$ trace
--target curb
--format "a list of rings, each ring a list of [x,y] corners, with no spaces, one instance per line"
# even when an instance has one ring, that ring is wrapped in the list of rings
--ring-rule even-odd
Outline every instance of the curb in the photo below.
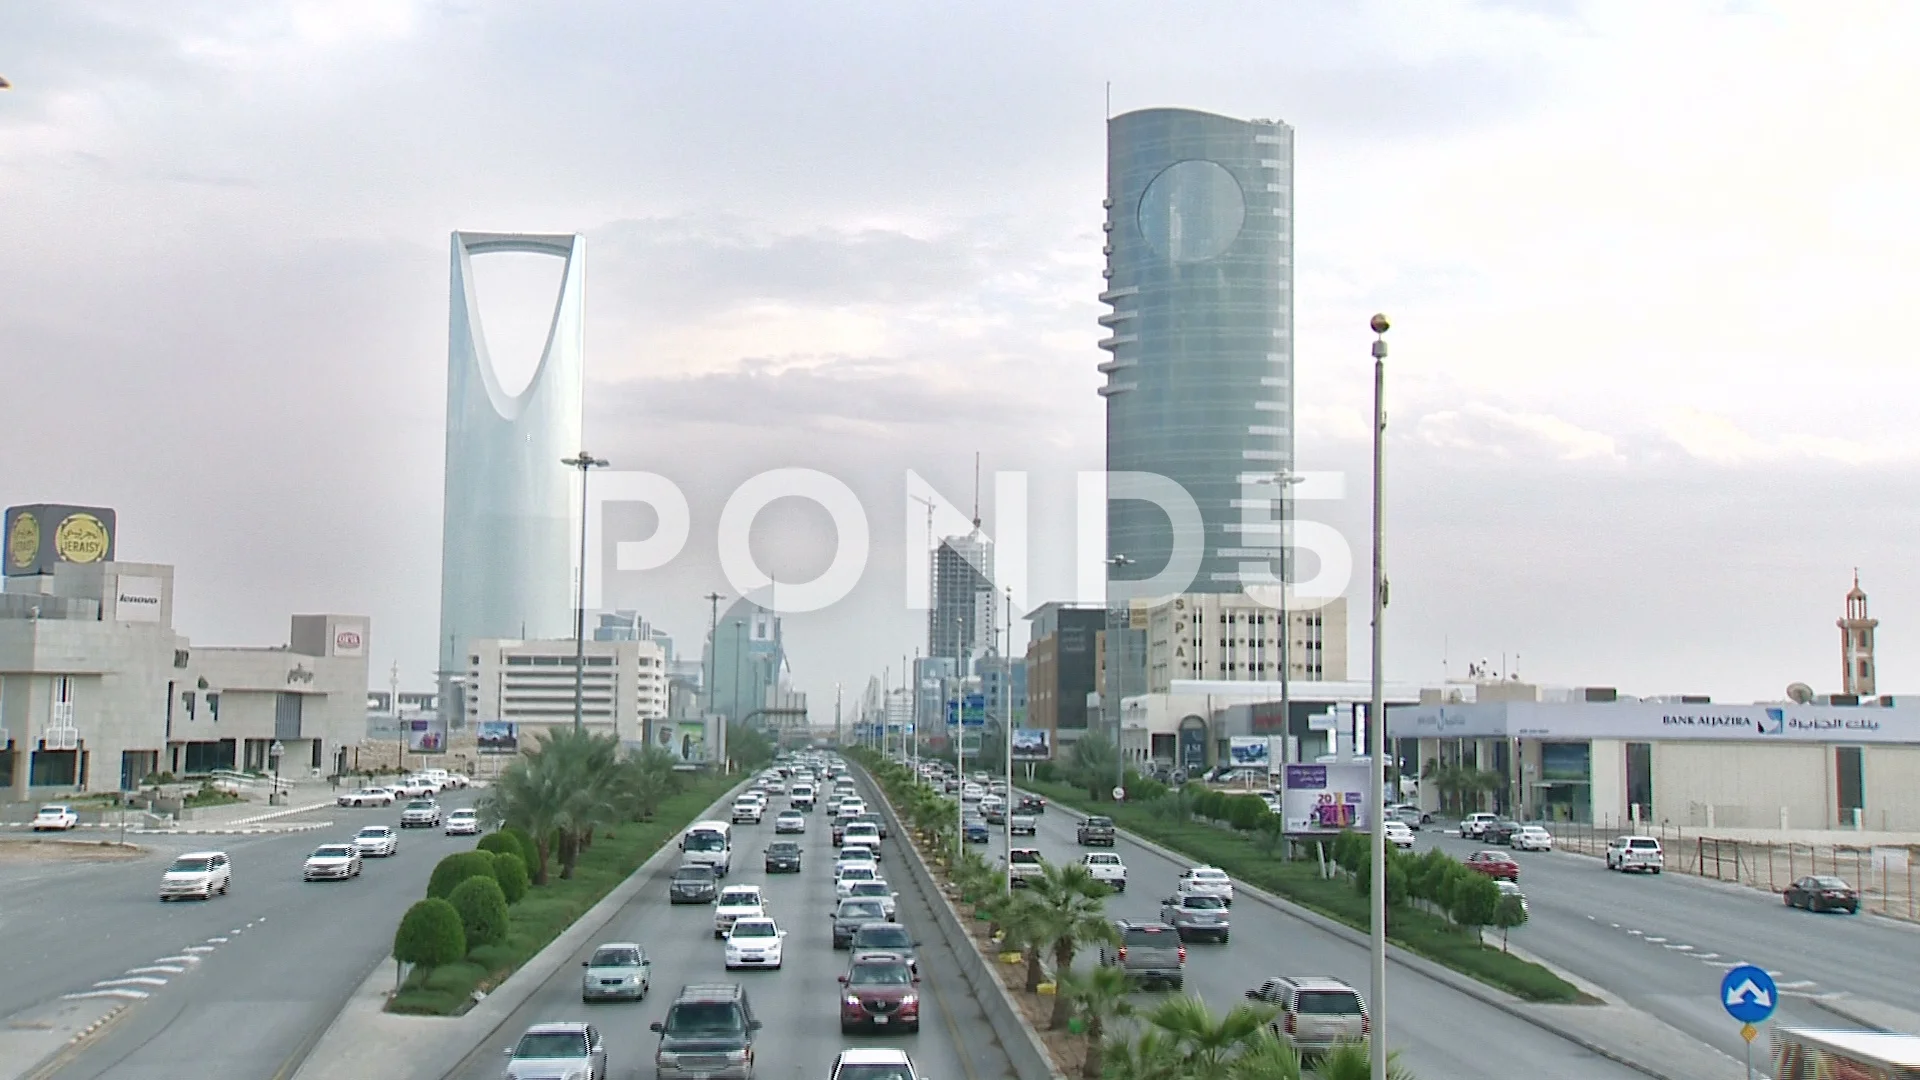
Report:
[[[257,823],[314,811],[330,808],[336,805],[334,799],[298,807],[287,808],[262,814],[236,819],[227,824],[231,825],[252,825]]]
[[[1603,1058],[1657,1080],[1694,1080],[1660,1071],[1528,1012],[1522,1002],[1438,963],[1389,943],[1388,959],[1547,1033],[1561,1038]],[[1350,926],[1251,885],[1236,880],[1235,889],[1273,909],[1362,947],[1371,947],[1370,937]],[[1180,865],[1192,864],[1188,857],[1123,829],[1117,829],[1134,843],[1160,857]],[[1050,799],[1050,804],[1081,820],[1090,815]]]
[[[169,836],[218,835],[278,835],[313,831],[331,827],[334,822],[305,823],[269,828],[221,828],[177,829],[127,829],[127,835]]]
[[[294,1080],[357,1080],[366,1074],[350,1053],[328,1051],[331,1043],[345,1050],[367,1046],[369,1033],[377,1043],[383,1033],[363,1030],[376,1024],[413,1028],[401,1045],[419,1050],[413,1061],[387,1059],[388,1074],[422,1077],[452,1077],[490,1045],[494,1035],[586,941],[598,933],[647,885],[665,862],[679,854],[671,839],[569,927],[463,1015],[456,1017],[411,1016],[384,1012],[392,977],[386,968],[390,957],[382,958],[348,998],[344,1006],[313,1043],[293,1076]],[[731,800],[751,780],[750,776],[735,784],[692,820],[700,820]],[[364,998],[370,1001],[365,1011],[355,1008]],[[379,1007],[371,1007],[371,999],[379,999]]]
[[[900,844],[912,857],[906,861],[918,887],[929,897],[941,935],[960,962],[962,976],[988,1020],[1017,1077],[1021,1080],[1066,1080],[1065,1074],[1055,1067],[1047,1047],[964,926],[953,903],[934,878],[910,832],[905,828],[885,791],[859,761],[847,760],[876,792]],[[990,983],[993,993],[987,992],[986,985]]]

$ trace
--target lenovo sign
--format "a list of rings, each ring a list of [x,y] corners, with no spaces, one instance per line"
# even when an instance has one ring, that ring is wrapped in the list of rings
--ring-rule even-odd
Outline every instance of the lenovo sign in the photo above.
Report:
[[[339,657],[359,657],[364,655],[364,629],[356,626],[340,626],[335,629],[332,654]]]

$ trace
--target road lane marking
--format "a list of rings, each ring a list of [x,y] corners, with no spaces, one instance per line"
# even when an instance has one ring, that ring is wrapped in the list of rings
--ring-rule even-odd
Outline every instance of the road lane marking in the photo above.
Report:
[[[1650,943],[1661,944],[1667,943],[1667,939],[1663,937],[1650,936],[1646,936],[1642,939]]]
[[[1781,990],[1804,990],[1812,988],[1818,985],[1816,981],[1810,980],[1801,980],[1790,982],[1780,982],[1776,983],[1776,987]]]
[[[181,951],[190,954],[202,954],[212,952],[216,950],[211,946],[201,945],[187,947]]]
[[[229,938],[223,936],[207,938],[207,943],[212,944],[223,944],[228,942]]]
[[[181,974],[188,970],[184,967],[171,965],[150,965],[148,966],[136,967],[128,969],[127,974],[131,975],[163,973],[168,974]]]
[[[200,962],[201,957],[194,955],[188,955],[183,954],[179,955],[166,956],[160,958],[155,962],[160,964],[177,963],[183,963],[196,964]]]
[[[1634,936],[1643,936],[1643,931],[1636,929],[1630,929],[1626,932]]]
[[[1709,965],[1719,968],[1725,969],[1729,969],[1741,966],[1743,962],[1737,961],[1708,961]]]
[[[1697,954],[1699,959],[1706,961],[1716,960],[1720,958],[1720,954],[1713,952]]]
[[[167,985],[168,980],[160,977],[140,975],[99,981],[93,984],[95,988],[104,988],[120,986],[151,986],[155,987]]]
[[[81,1000],[107,998],[119,998],[127,1000],[143,1000],[150,996],[147,991],[130,988],[112,988],[110,989],[94,990],[67,994],[62,996],[63,1000]]]

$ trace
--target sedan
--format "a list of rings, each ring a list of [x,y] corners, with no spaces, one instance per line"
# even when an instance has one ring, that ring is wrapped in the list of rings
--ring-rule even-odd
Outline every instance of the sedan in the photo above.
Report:
[[[389,806],[395,801],[395,793],[388,789],[379,787],[369,787],[350,792],[343,793],[336,797],[336,804],[343,807]]]
[[[890,920],[896,918],[898,893],[891,890],[890,885],[884,880],[854,882],[848,892],[849,897],[877,899],[883,906],[885,916]]]
[[[1859,911],[1859,893],[1842,879],[1831,876],[1808,876],[1795,881],[1784,890],[1783,899],[1786,906],[1804,908],[1812,912],[1843,911],[1852,914]]]
[[[963,827],[963,834],[966,842],[986,844],[990,842],[991,836],[989,828],[985,821],[977,818],[965,820]]]
[[[1553,837],[1544,827],[1537,825],[1526,825],[1513,835],[1509,843],[1516,850],[1539,851],[1551,851],[1553,847]]]
[[[1473,852],[1466,861],[1467,867],[1495,879],[1517,882],[1520,870],[1518,863],[1509,854],[1488,850]]]
[[[1386,841],[1403,850],[1409,850],[1415,846],[1415,838],[1412,828],[1404,822],[1399,820],[1388,820],[1382,823],[1382,828]]]
[[[644,949],[636,943],[609,943],[598,946],[588,960],[582,962],[583,969],[581,994],[583,1002],[606,1000],[643,1000],[650,988],[650,961]]]
[[[74,829],[79,823],[79,817],[70,806],[63,804],[50,804],[40,808],[31,824],[32,831],[64,831]]]
[[[766,968],[777,969],[782,968],[784,932],[770,917],[740,918],[734,922],[726,940],[724,964],[728,971],[744,968]]]
[[[806,819],[804,815],[796,811],[788,810],[782,812],[776,816],[774,825],[776,834],[795,834],[806,833]]]
[[[304,865],[303,875],[305,881],[330,880],[348,880],[360,875],[362,867],[361,857],[356,846],[351,844],[322,845],[310,855]]]
[[[354,838],[353,845],[363,857],[390,857],[397,853],[398,836],[392,828],[385,826],[369,826],[362,829]]]

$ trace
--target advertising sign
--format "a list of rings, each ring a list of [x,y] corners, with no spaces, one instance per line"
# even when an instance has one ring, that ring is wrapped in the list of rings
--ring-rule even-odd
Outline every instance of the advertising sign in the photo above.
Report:
[[[667,748],[679,763],[702,764],[711,760],[707,742],[707,727],[703,720],[680,720],[675,723],[671,733],[672,743]]]
[[[1207,729],[1204,721],[1194,719],[1190,722],[1183,721],[1178,733],[1178,762],[1180,767],[1192,772],[1203,770],[1207,767]]]
[[[1015,759],[1030,760],[1042,760],[1051,758],[1051,731],[1047,729],[1030,729],[1016,728],[1013,734],[1012,755]]]
[[[1267,736],[1231,736],[1229,741],[1230,765],[1240,768],[1252,768],[1265,770],[1270,768],[1270,742]]]
[[[1388,735],[1395,738],[1518,738],[1571,741],[1592,739],[1780,742],[1806,744],[1920,743],[1920,707],[1904,704],[1883,706],[1775,705],[1731,705],[1623,702],[1513,702],[1435,706],[1400,706],[1389,709]]]
[[[6,576],[51,574],[58,563],[86,564],[113,560],[115,552],[115,513],[112,509],[54,504],[33,504],[6,509],[4,521],[5,558],[4,571]]]
[[[484,754],[507,754],[518,753],[517,723],[504,721],[480,721],[476,726],[478,752]]]
[[[415,753],[444,753],[447,748],[447,729],[445,721],[437,718],[406,719],[402,725],[406,740],[407,751]]]
[[[116,581],[113,608],[113,621],[135,623],[157,623],[161,621],[163,579],[141,576],[122,576]]]
[[[1368,764],[1362,762],[1319,764],[1289,764],[1284,767],[1281,798],[1285,832],[1290,835],[1328,835],[1347,829],[1364,830],[1370,827],[1367,799],[1370,781]]]
[[[333,645],[333,655],[339,657],[356,658],[365,655],[365,626],[360,624],[342,624],[335,627]]]

